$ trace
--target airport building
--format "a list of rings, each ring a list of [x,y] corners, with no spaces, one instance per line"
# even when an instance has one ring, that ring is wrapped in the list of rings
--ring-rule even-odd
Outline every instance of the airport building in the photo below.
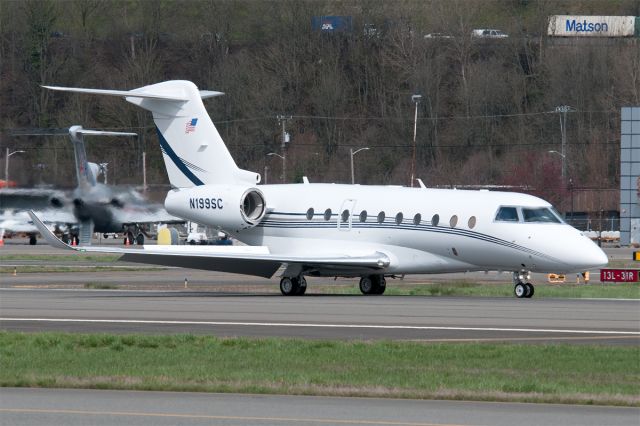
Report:
[[[622,245],[640,243],[640,206],[639,202],[640,186],[640,106],[638,107],[622,107],[621,112],[621,128],[620,181],[620,241]]]

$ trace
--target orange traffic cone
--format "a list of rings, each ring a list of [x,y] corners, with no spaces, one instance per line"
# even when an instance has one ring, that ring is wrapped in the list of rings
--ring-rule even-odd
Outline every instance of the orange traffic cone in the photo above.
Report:
[[[77,246],[77,241],[76,237],[72,237],[71,242],[71,246]]]
[[[125,246],[130,246],[130,240],[128,236],[126,236],[125,239]]]

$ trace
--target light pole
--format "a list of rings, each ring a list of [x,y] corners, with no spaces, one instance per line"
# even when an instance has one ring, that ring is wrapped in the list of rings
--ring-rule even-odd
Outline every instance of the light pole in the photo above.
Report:
[[[557,153],[563,157],[562,170],[562,177],[564,182],[566,175],[566,166],[565,162],[566,154],[566,116],[567,112],[573,112],[576,110],[570,106],[566,105],[560,106],[555,106],[555,113],[561,113],[560,119],[561,137],[561,153]]]
[[[283,149],[283,155],[278,154],[273,152],[267,154],[267,156],[276,156],[282,159],[282,183],[285,183],[285,179],[286,161],[286,154]]]
[[[415,94],[410,98],[415,104],[414,124],[413,143],[410,178],[410,182],[409,186],[412,187],[414,186],[415,171],[416,161],[416,145],[417,127],[417,123],[418,105],[423,95]]]
[[[351,173],[351,183],[353,184],[355,183],[354,172],[354,161],[353,159],[354,155],[361,151],[371,149],[368,147],[364,147],[354,151],[353,152],[353,148],[350,148],[350,153]]]
[[[9,152],[9,148],[7,146],[6,150],[5,163],[5,177],[7,188],[9,185],[9,157],[15,154],[22,153],[26,152],[22,150],[18,150],[11,152]]]

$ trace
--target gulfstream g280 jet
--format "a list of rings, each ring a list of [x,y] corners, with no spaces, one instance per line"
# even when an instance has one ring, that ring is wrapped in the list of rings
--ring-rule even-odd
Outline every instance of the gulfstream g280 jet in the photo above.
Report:
[[[360,289],[365,294],[382,294],[386,286],[386,278],[394,275],[496,270],[513,271],[515,295],[530,298],[534,290],[528,279],[530,272],[580,272],[607,264],[607,258],[601,249],[579,231],[565,223],[548,202],[536,197],[520,193],[332,184],[301,184],[259,185],[260,174],[238,168],[206,111],[202,99],[221,94],[217,92],[200,91],[189,81],[168,81],[128,91],[49,87],[55,90],[117,96],[152,112],[164,160],[173,189],[166,195],[165,206],[168,212],[188,220],[220,228],[251,247],[232,248],[172,246],[145,246],[144,250],[92,247],[85,250],[124,253],[123,260],[231,272],[270,277],[282,268],[280,288],[283,295],[302,295],[306,289],[305,276],[333,276],[360,277]],[[60,247],[68,247],[49,235],[52,243]]]

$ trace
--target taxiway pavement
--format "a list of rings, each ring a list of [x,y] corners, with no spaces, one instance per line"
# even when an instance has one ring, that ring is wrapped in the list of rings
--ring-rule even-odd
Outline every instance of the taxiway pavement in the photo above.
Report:
[[[302,297],[283,297],[279,295],[247,295],[204,292],[35,289],[2,288],[0,292],[0,329],[18,331],[41,331],[143,333],[197,333],[221,336],[281,337],[323,339],[382,339],[432,341],[464,341],[561,342],[640,345],[640,300],[536,299],[452,297],[382,296],[377,297],[309,295]]]
[[[491,425],[498,426],[513,425],[528,426],[565,425],[569,426],[622,425],[639,424],[640,408],[539,404],[406,400],[396,399],[222,394],[57,389],[0,388],[0,423],[10,425],[116,425],[126,424],[134,426],[144,425],[329,425],[462,426]]]

